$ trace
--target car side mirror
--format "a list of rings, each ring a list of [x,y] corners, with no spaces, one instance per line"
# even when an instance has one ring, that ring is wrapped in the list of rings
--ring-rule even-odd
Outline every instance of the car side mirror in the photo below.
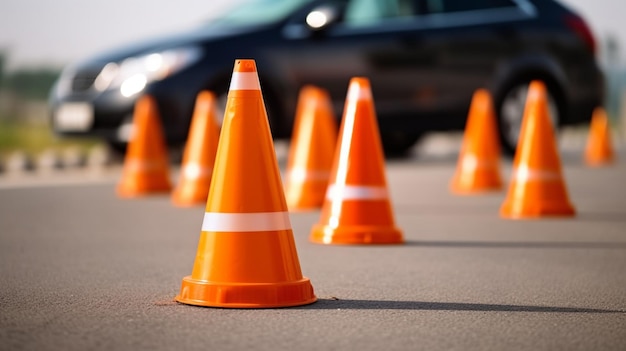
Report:
[[[334,23],[339,19],[339,11],[336,7],[328,5],[324,5],[313,9],[306,17],[305,21],[308,28],[313,32],[318,32],[322,31],[327,28]]]

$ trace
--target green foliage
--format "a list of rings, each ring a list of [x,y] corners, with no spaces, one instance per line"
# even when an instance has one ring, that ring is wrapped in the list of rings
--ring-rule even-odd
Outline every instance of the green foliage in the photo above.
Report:
[[[6,63],[6,54],[4,51],[0,50],[0,87],[2,87],[3,80],[4,76],[4,71]]]
[[[60,73],[61,70],[49,68],[41,68],[37,69],[23,69],[12,72],[5,73],[2,82],[2,87],[7,90],[12,92],[18,97],[24,99],[44,100],[47,99],[49,92]]]
[[[29,124],[13,120],[9,120],[0,116],[0,154],[16,150],[20,150],[31,153],[37,153],[50,148],[60,150],[72,146],[77,146],[81,148],[88,149],[100,143],[92,139],[61,139],[56,137],[47,125],[43,124]]]

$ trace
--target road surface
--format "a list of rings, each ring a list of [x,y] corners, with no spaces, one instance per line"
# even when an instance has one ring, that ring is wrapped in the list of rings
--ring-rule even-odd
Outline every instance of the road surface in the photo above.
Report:
[[[184,276],[191,274],[204,208],[173,208],[167,195],[131,200],[117,199],[114,190],[119,172],[114,169],[99,175],[55,175],[52,182],[0,180],[0,349],[5,350],[467,350],[626,350],[626,157],[611,167],[594,169],[583,166],[577,152],[563,156],[566,184],[578,214],[575,218],[514,221],[499,218],[498,211],[506,192],[464,197],[449,194],[447,185],[454,172],[454,158],[448,157],[388,161],[387,173],[397,224],[403,230],[407,243],[399,246],[322,246],[308,242],[309,231],[319,218],[319,212],[290,214],[302,271],[311,280],[320,301],[308,306],[280,309],[233,310],[187,306],[173,302]],[[510,172],[510,161],[501,164],[506,180]]]

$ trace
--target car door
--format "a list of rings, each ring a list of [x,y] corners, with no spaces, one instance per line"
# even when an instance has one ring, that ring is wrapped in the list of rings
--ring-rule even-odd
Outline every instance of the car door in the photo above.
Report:
[[[291,41],[289,48],[280,54],[283,66],[300,84],[314,84],[328,89],[337,104],[343,104],[350,78],[357,76],[369,77],[379,117],[384,117],[405,114],[415,114],[416,110],[432,105],[438,78],[432,74],[433,68],[437,63],[437,53],[432,50],[432,42],[422,36],[418,0],[348,0],[346,1],[330,1],[319,4],[318,8],[322,8],[326,5],[336,6],[340,13],[337,21],[320,32],[304,32],[306,35],[293,35],[297,30],[286,28],[286,38]]]
[[[534,6],[525,0],[422,0],[423,12],[422,21],[425,27],[422,36],[428,36],[433,43],[433,48],[438,54],[434,73],[438,78],[438,101],[441,106],[445,106],[452,115],[466,111],[474,91],[478,88],[491,88],[497,78],[499,67],[512,56],[528,48],[524,47],[522,37],[518,31],[524,23],[534,17]]]
[[[320,2],[316,8],[323,9],[324,5],[335,6],[339,11],[338,21],[318,32],[303,31],[304,35],[292,35],[295,31],[285,30],[286,40],[291,41],[288,49],[280,54],[283,65],[295,80],[303,84],[316,84],[329,90],[338,106],[342,105],[349,79],[354,76],[364,76],[370,79],[377,109],[381,119],[393,119],[397,124],[412,130],[460,129],[464,126],[466,115],[473,92],[480,87],[489,88],[498,72],[498,65],[516,52],[523,49],[517,31],[520,23],[533,17],[533,6],[526,0],[347,0]],[[390,124],[382,123],[381,128],[385,128]]]

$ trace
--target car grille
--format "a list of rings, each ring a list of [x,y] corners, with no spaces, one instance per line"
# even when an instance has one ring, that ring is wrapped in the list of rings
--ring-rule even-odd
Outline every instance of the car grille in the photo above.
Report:
[[[88,90],[92,88],[95,81],[97,77],[100,73],[102,71],[102,67],[93,67],[91,68],[84,68],[77,71],[72,79],[71,86],[71,90],[74,92],[83,92]]]

